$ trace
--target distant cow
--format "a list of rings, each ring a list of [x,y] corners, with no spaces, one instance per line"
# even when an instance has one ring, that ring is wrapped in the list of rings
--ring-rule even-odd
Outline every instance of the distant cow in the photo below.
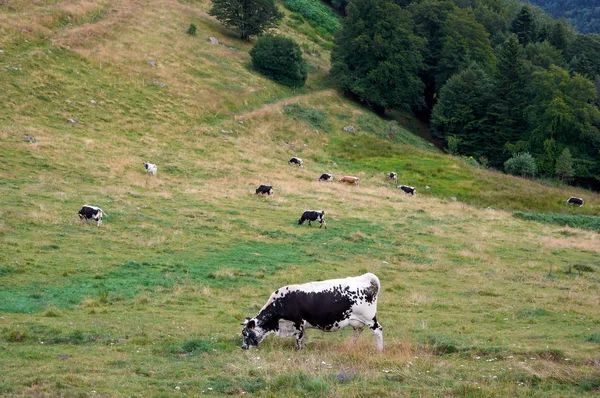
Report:
[[[583,206],[584,202],[585,201],[581,198],[574,197],[570,197],[566,202],[567,205],[572,205],[570,204],[578,205],[581,207]]]
[[[416,189],[413,187],[402,185],[401,185],[396,188],[403,190],[402,191],[406,194],[410,194],[415,195],[416,193]]]
[[[343,176],[339,181],[339,182],[343,182],[353,184],[358,186],[359,184],[359,179],[358,177],[350,176]]]
[[[320,228],[324,226],[326,230],[327,228],[325,220],[325,211],[321,210],[307,210],[303,212],[301,217],[298,221],[298,225],[302,225],[307,220],[310,227],[312,221],[318,221],[320,224]]]
[[[273,190],[272,186],[262,185],[260,185],[256,190],[256,194],[264,194],[271,195],[273,194]]]
[[[292,157],[288,162],[288,164],[293,165],[298,165],[296,166],[301,167],[303,166],[303,162],[302,159],[296,157]]]
[[[274,334],[280,337],[291,335],[295,336],[297,349],[305,348],[305,330],[309,328],[316,328],[326,332],[336,331],[348,326],[354,329],[352,344],[356,341],[365,326],[372,330],[375,336],[378,351],[383,351],[383,338],[382,327],[376,319],[378,294],[380,290],[380,282],[377,276],[371,273],[367,273],[360,276],[285,286],[273,292],[267,302],[254,318],[246,318],[243,324],[242,337],[242,349],[249,349],[257,346],[270,334]]]
[[[147,173],[152,174],[155,176],[156,176],[157,172],[157,166],[154,164],[146,162],[144,162],[144,165]]]
[[[397,173],[393,172],[388,173],[390,174],[386,174],[387,178],[388,178],[392,180],[396,183],[397,183]]]
[[[98,207],[89,205],[84,205],[81,209],[78,214],[80,219],[87,221],[93,219],[97,221],[98,228],[102,223],[102,219],[103,215],[109,216]]]
[[[324,173],[319,177],[318,181],[333,181],[333,175],[329,173]]]

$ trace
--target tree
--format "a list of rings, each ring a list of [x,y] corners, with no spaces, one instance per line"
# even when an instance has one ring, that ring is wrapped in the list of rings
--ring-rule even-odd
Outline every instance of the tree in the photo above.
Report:
[[[566,65],[561,51],[556,48],[547,41],[543,41],[545,42],[529,43],[525,48],[525,54],[533,67],[539,69],[548,69],[552,65],[563,67]]]
[[[332,52],[332,65],[330,76],[344,92],[353,94],[361,100],[373,106],[380,112],[386,108],[409,109],[423,104],[423,84],[416,73],[423,67],[421,51],[426,41],[413,34],[413,22],[409,13],[389,0],[351,0],[346,9],[347,15],[343,22],[343,26],[336,39],[336,43]]]
[[[574,176],[573,163],[572,157],[570,152],[568,148],[564,148],[560,155],[556,161],[555,173],[563,182],[573,177]]]
[[[536,30],[534,13],[529,5],[524,5],[513,21],[511,27],[511,31],[517,35],[519,43],[524,46],[536,40]]]
[[[519,153],[515,155],[504,163],[504,168],[506,173],[519,176],[526,177],[534,177],[537,172],[537,168],[535,160],[531,154],[527,152]]]
[[[577,158],[577,164],[574,170],[574,177],[593,179],[600,183],[600,110],[595,106],[596,96],[596,89],[592,81],[576,73],[572,77],[565,69],[552,65],[549,70],[532,73],[532,90],[535,94],[530,106],[526,108],[530,127],[527,133],[532,150],[536,153],[543,154],[547,152],[547,140],[553,140],[557,147],[568,147],[571,154]],[[545,167],[544,172],[548,174],[554,174]]]
[[[516,35],[510,35],[505,42],[497,48],[497,73],[495,79],[494,100],[489,112],[495,131],[491,138],[490,146],[497,149],[489,155],[490,163],[496,167],[501,166],[506,159],[505,155],[501,150],[508,143],[514,143],[520,139],[527,126],[524,110],[528,102],[528,95],[527,90],[529,74],[525,66],[525,61],[523,50],[518,41]]]
[[[212,0],[213,6],[208,13],[215,17],[227,27],[234,28],[238,30],[242,39],[249,40],[251,36],[259,35],[271,28],[275,27],[284,15],[278,9],[273,0]]]
[[[490,79],[478,65],[474,64],[466,69],[451,77],[441,90],[438,104],[434,107],[431,124],[433,134],[447,140],[450,146],[450,136],[460,141],[460,152],[464,154],[482,156],[488,156],[489,152],[486,147],[489,140],[486,113],[491,100],[492,85]]]
[[[471,10],[456,8],[453,12],[449,14],[444,23],[442,29],[442,47],[438,64],[436,68],[436,87],[442,87],[449,77],[469,66],[472,62],[476,62],[482,67],[488,69],[494,68],[495,58],[489,39],[489,35],[482,24],[476,21]]]
[[[252,58],[252,64],[254,68],[262,74],[283,85],[290,87],[299,87],[303,86],[307,78],[307,67],[306,63],[302,57],[302,52],[299,46],[293,39],[284,37],[273,36],[260,37],[257,43],[249,52]]]

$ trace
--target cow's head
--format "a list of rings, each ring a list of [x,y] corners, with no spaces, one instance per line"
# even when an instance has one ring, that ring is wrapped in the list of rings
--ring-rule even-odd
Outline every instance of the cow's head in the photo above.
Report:
[[[252,318],[246,318],[242,324],[244,327],[242,331],[242,349],[249,349],[257,346],[266,336],[264,330],[257,325],[256,319]]]

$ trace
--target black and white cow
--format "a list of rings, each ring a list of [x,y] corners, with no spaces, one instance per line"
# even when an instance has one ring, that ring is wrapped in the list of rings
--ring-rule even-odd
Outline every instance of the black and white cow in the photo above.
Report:
[[[144,162],[144,166],[146,170],[147,173],[152,174],[155,176],[156,176],[157,172],[157,166],[154,164],[148,162]]]
[[[102,223],[102,219],[103,215],[108,216],[103,210],[98,207],[89,205],[84,205],[81,209],[78,214],[80,219],[86,221],[86,222],[92,219],[97,221],[98,228]]]
[[[416,189],[413,187],[402,185],[401,185],[396,188],[403,190],[402,191],[406,194],[410,194],[415,195],[416,193]]]
[[[294,285],[285,286],[272,293],[268,301],[254,318],[246,318],[243,330],[242,348],[247,349],[257,346],[271,333],[281,337],[292,335],[296,337],[296,349],[305,347],[305,330],[309,328],[316,328],[327,332],[336,331],[348,326],[354,329],[352,344],[356,341],[365,326],[372,330],[376,339],[378,351],[383,351],[383,338],[382,327],[376,319],[377,305],[377,299],[380,288],[380,282],[377,276],[371,273],[367,273],[360,276]]]
[[[327,181],[332,182],[333,180],[333,175],[330,173],[324,173],[319,177],[318,181]]]
[[[296,157],[292,157],[288,162],[288,164],[293,165],[298,165],[296,166],[301,167],[303,166],[303,162],[302,159]]]
[[[273,188],[272,186],[264,185],[260,185],[256,190],[256,194],[263,194],[272,195],[273,193]]]
[[[583,206],[584,202],[585,201],[581,198],[574,197],[570,197],[566,202],[567,205],[572,205],[570,204],[578,205],[581,207]]]
[[[386,177],[392,180],[396,183],[397,183],[397,173],[393,172],[391,172],[385,176],[388,176]]]
[[[318,221],[320,224],[320,228],[324,226],[326,230],[327,228],[325,220],[325,211],[321,210],[307,210],[303,212],[301,217],[298,221],[298,225],[302,225],[306,221],[308,221],[308,225],[311,226],[311,221]]]

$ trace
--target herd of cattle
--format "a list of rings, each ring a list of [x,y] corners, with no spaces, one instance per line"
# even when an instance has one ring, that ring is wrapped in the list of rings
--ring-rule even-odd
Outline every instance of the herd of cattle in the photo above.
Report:
[[[305,347],[305,329],[316,328],[325,331],[336,331],[348,326],[354,328],[353,343],[357,339],[365,326],[372,330],[375,337],[378,351],[383,351],[383,338],[382,327],[376,319],[378,293],[381,287],[378,277],[370,272],[360,276],[285,286],[273,292],[267,302],[254,318],[247,318],[242,325],[242,349],[248,349],[256,346],[271,333],[281,337],[295,336],[297,349]],[[102,222],[102,217],[108,215],[98,206],[84,205],[79,212],[80,220],[96,220],[99,227]],[[326,229],[325,210],[305,210],[297,224],[316,222]],[[274,194],[274,187],[267,185],[260,185],[256,190],[256,194]],[[353,184],[358,186],[360,178],[352,176],[343,176],[338,182]],[[153,163],[144,162],[146,173],[156,176],[158,168]],[[416,195],[416,188],[400,184],[397,188],[407,194]],[[565,204],[583,206],[584,202],[582,198],[570,197]],[[287,164],[303,167],[303,160],[293,156]],[[333,182],[333,174],[323,173],[317,181]],[[385,176],[397,183],[397,173],[391,172]]]

